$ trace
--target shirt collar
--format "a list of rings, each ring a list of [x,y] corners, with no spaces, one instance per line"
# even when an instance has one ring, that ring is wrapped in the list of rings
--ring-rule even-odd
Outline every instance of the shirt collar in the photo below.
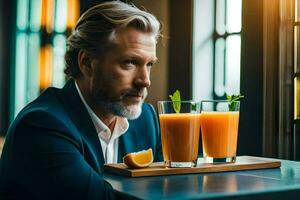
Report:
[[[122,117],[117,117],[117,119],[112,135],[110,130],[101,120],[89,106],[86,102],[75,80],[75,85],[78,93],[81,99],[91,118],[95,127],[99,137],[107,143],[109,143],[111,139],[112,140],[113,140],[119,137],[124,134],[127,130],[129,126],[128,120],[126,118]]]

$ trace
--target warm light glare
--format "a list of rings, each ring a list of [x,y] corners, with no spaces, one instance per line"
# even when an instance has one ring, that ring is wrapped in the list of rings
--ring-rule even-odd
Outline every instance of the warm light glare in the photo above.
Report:
[[[210,193],[218,191],[218,188],[214,187],[214,185],[218,184],[222,184],[226,189],[221,188],[229,192],[236,192],[238,189],[238,179],[237,175],[219,176],[206,175],[204,176],[203,177],[203,192]]]
[[[79,6],[79,1],[77,0],[68,0],[68,6],[67,23],[67,28],[70,29],[74,28],[75,25],[77,20],[78,20],[79,16],[80,7]]]
[[[298,64],[299,66],[298,59],[299,58],[300,58],[299,56],[298,58],[298,54],[300,53],[298,49],[299,49],[299,42],[296,41],[300,41],[299,28],[300,27],[296,26],[294,28],[294,42],[295,40],[294,45],[294,71],[297,72]]]
[[[299,0],[295,0],[295,20],[296,22],[299,21],[300,16],[299,15],[299,8],[300,4]]]
[[[51,45],[46,45],[40,49],[40,56],[39,76],[40,90],[41,90],[45,89],[51,85],[52,79],[52,49]]]
[[[42,5],[41,24],[42,27],[46,27],[45,28],[48,33],[52,32],[53,28],[54,8],[54,0],[42,0]]]

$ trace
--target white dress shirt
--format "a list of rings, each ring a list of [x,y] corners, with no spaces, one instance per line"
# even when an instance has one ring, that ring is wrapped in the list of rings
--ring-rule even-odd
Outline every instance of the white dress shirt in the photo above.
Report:
[[[111,133],[110,129],[106,126],[88,105],[83,97],[81,92],[75,80],[75,85],[79,95],[87,110],[92,120],[98,134],[98,137],[100,141],[104,158],[106,164],[107,163],[117,163],[118,161],[118,151],[119,137],[124,134],[127,130],[129,126],[129,124],[126,118],[121,117],[117,117],[117,118],[114,129],[113,128],[113,133]]]

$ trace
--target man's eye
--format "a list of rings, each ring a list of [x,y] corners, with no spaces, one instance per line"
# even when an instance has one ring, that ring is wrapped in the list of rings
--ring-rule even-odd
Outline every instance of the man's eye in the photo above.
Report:
[[[147,64],[148,67],[152,67],[154,64],[155,63],[151,62]]]
[[[133,60],[125,60],[124,63],[126,65],[136,65],[136,62]]]

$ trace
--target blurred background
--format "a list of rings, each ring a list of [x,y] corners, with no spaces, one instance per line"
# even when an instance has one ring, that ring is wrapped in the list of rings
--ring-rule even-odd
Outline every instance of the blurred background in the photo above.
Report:
[[[149,90],[149,95],[146,101],[156,106],[157,100],[166,100],[170,94],[179,88],[184,99],[193,99],[198,101],[206,99],[225,99],[225,94],[242,94],[246,96],[241,104],[241,108],[238,151],[238,155],[255,155],[300,160],[300,154],[300,53],[299,49],[300,45],[300,0],[124,0],[124,2],[131,3],[156,15],[162,25],[162,32],[163,36],[158,43],[157,50],[158,63],[153,67],[151,74],[152,85]],[[63,87],[66,80],[63,71],[65,66],[64,57],[66,41],[81,13],[91,6],[104,1],[99,0],[0,0],[0,134],[4,137],[9,125],[23,107],[34,99],[45,89],[50,86]]]

